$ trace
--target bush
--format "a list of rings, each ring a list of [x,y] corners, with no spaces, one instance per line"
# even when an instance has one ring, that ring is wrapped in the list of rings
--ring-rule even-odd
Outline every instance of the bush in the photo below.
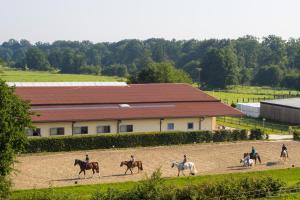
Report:
[[[300,140],[300,131],[294,131],[293,134],[293,139],[296,140]]]
[[[10,195],[10,190],[11,184],[10,180],[6,177],[4,176],[0,176],[0,200],[4,199],[8,199],[8,198]]]
[[[233,178],[220,181],[207,181],[200,184],[194,184],[190,183],[187,187],[179,188],[173,185],[166,185],[161,177],[160,169],[153,173],[151,177],[139,183],[131,189],[125,191],[108,189],[108,191],[103,193],[99,192],[94,193],[91,199],[94,200],[115,200],[124,199],[137,200],[141,199],[154,200],[159,200],[174,199],[178,200],[207,199],[248,199],[266,197],[269,195],[276,195],[285,184],[281,181],[277,179],[273,179],[272,177],[240,178]]]
[[[260,129],[251,129],[250,132],[249,139],[252,140],[259,140],[268,139],[268,135],[264,133],[264,131]]]
[[[100,135],[78,136],[52,137],[39,138],[35,138],[29,139],[29,142],[26,148],[25,152],[29,153],[40,152],[51,152],[68,151],[81,150],[96,149],[119,148],[146,146],[171,145],[182,144],[186,144],[208,142],[220,142],[227,141],[248,140],[246,130],[237,130],[233,131],[225,130],[221,130],[214,133],[209,131],[178,132],[169,132],[147,133],[137,133],[115,134]]]

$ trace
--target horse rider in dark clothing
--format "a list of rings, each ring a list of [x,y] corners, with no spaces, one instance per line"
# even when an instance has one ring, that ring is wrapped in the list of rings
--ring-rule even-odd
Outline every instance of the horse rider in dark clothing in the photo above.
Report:
[[[283,155],[283,152],[286,151],[287,155],[288,158],[288,152],[287,148],[285,144],[283,144],[282,147],[281,156],[280,157],[284,156]]]
[[[87,153],[86,155],[85,161],[86,163],[86,169],[87,169],[89,162],[89,157]]]
[[[184,157],[182,164],[183,163],[184,165],[187,161],[187,158],[185,154]]]

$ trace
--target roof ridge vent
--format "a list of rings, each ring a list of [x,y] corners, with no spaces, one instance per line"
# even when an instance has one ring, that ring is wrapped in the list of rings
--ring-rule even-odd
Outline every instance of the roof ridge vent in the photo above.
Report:
[[[132,107],[128,104],[119,104],[119,107],[122,108],[130,108]]]

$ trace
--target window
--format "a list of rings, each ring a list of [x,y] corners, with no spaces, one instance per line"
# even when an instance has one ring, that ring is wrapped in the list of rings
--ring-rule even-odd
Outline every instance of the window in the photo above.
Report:
[[[120,132],[133,132],[133,125],[120,125]]]
[[[167,130],[174,130],[174,123],[168,123],[167,126]]]
[[[83,126],[81,127],[74,127],[73,130],[73,134],[88,134],[88,127],[87,126]]]
[[[110,126],[109,125],[106,125],[102,126],[97,126],[97,133],[110,133]]]
[[[28,136],[41,136],[41,129],[39,128],[35,128],[37,129],[27,129],[26,131]]]
[[[50,135],[64,135],[64,128],[62,127],[59,127],[55,128],[50,128]]]
[[[194,124],[191,122],[190,121],[187,125],[187,129],[194,129]]]

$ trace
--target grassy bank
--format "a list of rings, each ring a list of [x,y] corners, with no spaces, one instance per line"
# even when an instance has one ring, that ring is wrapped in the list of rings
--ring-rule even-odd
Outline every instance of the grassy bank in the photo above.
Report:
[[[295,97],[300,95],[300,91],[293,90],[279,89],[274,89],[270,87],[248,86],[241,86],[237,85],[235,86],[231,86],[224,90],[218,90],[206,91],[209,95],[213,96],[218,99],[219,99],[223,102],[229,104],[240,102],[257,102],[266,100],[270,99],[274,99],[291,97]]]
[[[2,79],[9,82],[74,82],[79,81],[77,82],[92,81],[101,81],[105,82],[122,81],[126,81],[126,78],[107,76],[88,75],[76,74],[63,74],[47,72],[35,71],[27,71],[15,70],[4,68],[3,68],[1,73],[0,74],[0,79]]]
[[[272,170],[242,173],[226,174],[214,175],[198,176],[190,177],[170,178],[166,178],[164,184],[178,187],[182,187],[191,184],[198,184],[209,181],[211,182],[215,181],[219,181],[227,179],[237,178],[254,177],[271,176],[276,179],[279,179],[287,183],[287,186],[292,186],[300,182],[300,168],[289,168],[291,169],[286,169]],[[94,192],[99,191],[105,191],[109,188],[124,190],[130,189],[135,186],[136,182],[125,182],[123,183],[104,184],[90,185],[81,185],[65,187],[59,187],[50,189],[52,193],[59,194],[64,194],[75,198],[85,199],[89,199]],[[50,190],[48,189],[41,189],[37,190],[33,189],[31,190],[19,190],[13,192],[12,199],[22,199],[22,197],[32,195],[38,192],[45,192]]]
[[[259,129],[264,130],[265,133],[270,134],[289,134],[289,130],[289,125],[282,123],[272,122],[266,121],[263,123],[262,119],[257,118],[242,117],[244,118],[228,117],[218,117],[217,120],[217,124],[219,125],[223,125],[228,127],[232,127],[240,129]],[[290,127],[291,129],[293,126]]]

